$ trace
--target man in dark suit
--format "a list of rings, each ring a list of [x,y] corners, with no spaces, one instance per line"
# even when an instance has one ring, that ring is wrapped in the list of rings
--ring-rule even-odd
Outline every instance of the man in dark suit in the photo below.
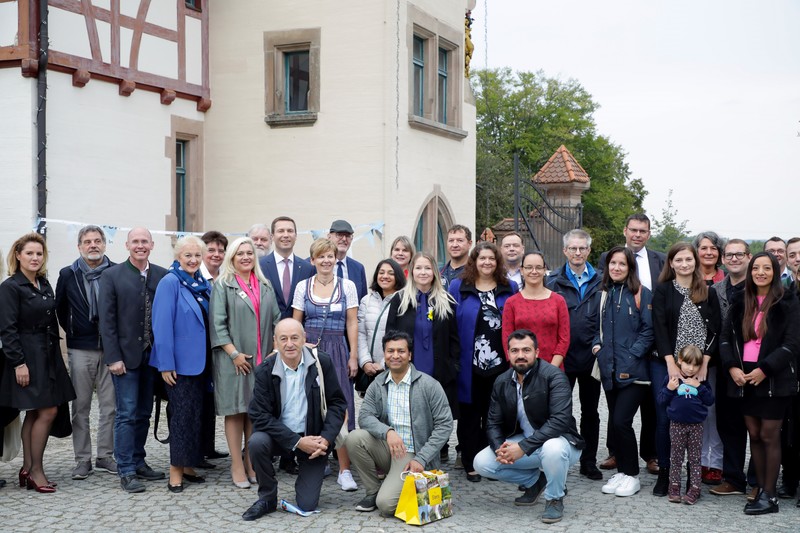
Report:
[[[653,291],[658,284],[658,279],[666,261],[666,257],[663,253],[647,249],[646,245],[651,235],[651,225],[649,217],[642,212],[628,216],[623,233],[626,240],[625,246],[634,253],[637,263],[637,271],[641,285]],[[647,470],[654,475],[658,473],[656,446],[655,442],[656,434],[656,414],[654,401],[657,387],[653,387],[653,397],[647,396],[640,409],[642,424],[640,434],[640,455],[647,463]],[[608,458],[600,464],[600,468],[607,469],[616,469],[616,463],[613,453],[613,439],[609,430],[607,442],[610,454]],[[606,261],[606,251],[601,256],[598,267],[601,277]],[[663,361],[659,361],[657,357],[651,357],[651,365],[663,365]]]
[[[351,280],[356,286],[359,302],[367,293],[367,284],[364,265],[359,262],[347,256],[347,254],[353,241],[353,228],[346,220],[335,220],[331,225],[328,238],[336,244],[337,248],[337,256],[336,275],[342,278]]]
[[[153,404],[153,387],[154,371],[148,364],[153,342],[151,319],[153,299],[157,285],[166,273],[165,268],[149,263],[148,259],[154,245],[150,232],[144,228],[132,228],[125,243],[130,256],[125,262],[108,268],[100,278],[99,323],[105,362],[112,377],[116,394],[116,413],[114,427],[114,448],[122,489],[131,493],[143,492],[146,488],[138,479],[156,480],[165,478],[164,472],[155,471],[145,463],[145,446]]]
[[[310,262],[295,255],[293,251],[297,238],[296,225],[294,220],[286,216],[279,216],[272,221],[271,228],[274,251],[261,258],[259,262],[262,271],[273,286],[282,318],[290,318],[292,314],[292,302],[295,288],[299,281],[309,278],[313,275],[314,269]]]

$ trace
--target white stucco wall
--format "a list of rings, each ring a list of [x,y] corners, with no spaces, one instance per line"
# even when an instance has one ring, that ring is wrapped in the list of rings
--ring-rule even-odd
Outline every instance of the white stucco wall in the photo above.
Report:
[[[406,48],[405,2],[401,4],[400,127],[395,129],[395,42],[395,2],[337,3],[321,0],[303,2],[303,10],[290,0],[266,2],[245,0],[234,3],[210,2],[210,65],[213,106],[206,116],[206,220],[221,231],[240,231],[255,222],[270,222],[277,214],[295,217],[299,229],[326,229],[335,218],[345,218],[355,225],[384,220],[388,233],[372,247],[367,238],[354,243],[352,255],[366,263],[369,271],[378,259],[386,256],[391,239],[400,234],[411,235],[424,201],[438,184],[451,205],[456,221],[473,225],[475,208],[474,106],[464,105],[463,127],[471,132],[465,141],[453,140],[408,128],[408,52]],[[270,128],[265,122],[264,32],[321,27],[321,101],[317,123],[310,127]],[[443,16],[453,29],[463,28],[464,1],[423,0],[415,4]],[[395,188],[395,136],[400,135],[400,188]],[[297,253],[307,255],[310,236],[299,239]],[[237,205],[239,210],[213,209],[215,205]]]
[[[10,46],[16,44],[18,29],[18,6],[16,1],[10,1],[12,2],[0,3],[0,46]]]

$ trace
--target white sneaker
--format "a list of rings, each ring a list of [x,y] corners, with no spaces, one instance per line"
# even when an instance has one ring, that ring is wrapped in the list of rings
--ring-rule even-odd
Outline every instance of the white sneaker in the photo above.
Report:
[[[631,496],[635,494],[640,491],[640,482],[638,476],[629,476],[625,475],[623,481],[616,489],[615,494],[616,496],[625,497]]]
[[[607,494],[615,494],[618,487],[622,484],[624,480],[627,476],[622,473],[617,473],[612,476],[605,485],[601,489],[602,493]]]
[[[350,470],[342,470],[338,476],[337,483],[341,486],[343,491],[349,491],[347,492],[356,491],[358,487],[351,474]]]

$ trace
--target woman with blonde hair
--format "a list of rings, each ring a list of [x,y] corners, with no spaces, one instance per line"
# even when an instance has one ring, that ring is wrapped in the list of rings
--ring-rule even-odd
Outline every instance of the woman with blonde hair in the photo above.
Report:
[[[0,404],[26,412],[22,428],[23,465],[19,472],[19,484],[40,493],[53,493],[57,488],[47,480],[43,466],[43,457],[50,430],[60,406],[76,398],[60,349],[58,324],[56,317],[54,292],[46,277],[47,250],[45,240],[38,233],[28,233],[15,241],[8,255],[8,272],[10,277],[0,284],[0,342],[4,356],[4,370],[0,387]]]
[[[257,481],[250,461],[247,444],[253,428],[247,414],[254,386],[254,366],[259,365],[273,350],[273,329],[281,317],[273,288],[259,268],[254,242],[246,236],[237,239],[227,248],[219,277],[212,292],[210,310],[210,341],[213,352],[215,406],[217,415],[225,417],[225,433],[232,461],[231,469],[232,481],[237,487],[245,489]],[[244,435],[244,461],[242,457],[242,439]]]
[[[406,332],[413,338],[413,363],[416,369],[434,377],[442,386],[447,396],[454,418],[458,412],[457,378],[459,369],[460,347],[455,311],[455,302],[452,296],[444,289],[434,257],[427,252],[417,252],[410,263],[409,278],[404,288],[396,293],[390,304],[386,326],[386,332],[394,330]]]
[[[315,275],[297,284],[292,305],[294,318],[304,324],[308,343],[316,344],[320,351],[330,356],[337,374],[340,386],[347,401],[346,422],[350,431],[355,430],[355,410],[353,381],[358,371],[358,309],[359,303],[356,286],[351,280],[337,277],[335,273],[337,247],[334,242],[326,238],[319,238],[310,247],[310,258],[317,271]],[[337,450],[339,466],[338,484],[346,491],[356,491],[357,487],[350,470],[350,460],[345,446]]]

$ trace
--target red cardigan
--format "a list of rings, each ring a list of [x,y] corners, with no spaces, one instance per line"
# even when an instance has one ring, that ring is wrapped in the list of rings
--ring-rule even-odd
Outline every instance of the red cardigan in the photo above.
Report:
[[[555,353],[565,357],[570,344],[570,328],[568,308],[563,297],[553,291],[546,300],[526,300],[520,292],[508,298],[505,304],[502,319],[502,327],[503,345],[507,356],[507,344],[508,338],[515,330],[525,328],[534,332],[538,341],[539,357],[547,362],[551,362]],[[563,371],[563,362],[561,367]]]

